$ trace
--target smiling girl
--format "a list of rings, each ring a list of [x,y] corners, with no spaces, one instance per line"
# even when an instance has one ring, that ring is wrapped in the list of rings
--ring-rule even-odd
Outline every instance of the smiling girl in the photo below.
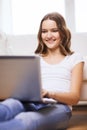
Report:
[[[83,76],[83,69],[84,63],[83,58],[79,53],[73,52],[72,52],[70,48],[71,42],[71,34],[69,30],[66,25],[66,23],[62,15],[56,12],[54,12],[46,15],[45,15],[41,21],[40,26],[38,33],[38,45],[35,51],[36,55],[40,57],[41,72],[42,82],[42,96],[47,98],[51,98],[55,100],[56,100],[57,103],[53,104],[49,104],[47,108],[47,106],[38,110],[30,111],[30,107],[29,109],[28,107],[26,112],[26,105],[19,101],[14,99],[8,99],[0,103],[0,121],[1,119],[0,126],[0,130],[62,130],[67,129],[70,118],[72,114],[72,105],[73,105],[77,104],[80,98],[81,88]],[[38,107],[39,104],[38,103],[36,107]]]

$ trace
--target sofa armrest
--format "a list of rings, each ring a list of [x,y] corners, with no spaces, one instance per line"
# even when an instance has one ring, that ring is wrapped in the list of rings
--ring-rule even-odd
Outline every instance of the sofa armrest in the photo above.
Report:
[[[87,55],[85,58],[84,56],[84,61],[85,61],[84,65],[83,76],[83,81],[87,81]]]
[[[82,86],[81,94],[80,101],[87,101],[87,80],[84,80]]]
[[[85,57],[84,58],[85,64],[84,65],[83,78],[82,88],[81,93],[80,102],[87,102],[87,56]]]

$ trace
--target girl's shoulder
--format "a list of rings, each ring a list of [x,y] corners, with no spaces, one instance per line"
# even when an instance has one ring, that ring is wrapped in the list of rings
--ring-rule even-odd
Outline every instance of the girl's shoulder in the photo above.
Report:
[[[69,59],[74,60],[80,60],[84,61],[84,60],[83,56],[79,53],[77,52],[72,53],[74,54],[69,55]]]
[[[68,62],[67,60],[67,62],[71,64],[73,66],[74,66],[79,63],[82,62],[84,62],[84,58],[80,53],[76,52],[74,52],[74,53],[68,56],[67,57]]]

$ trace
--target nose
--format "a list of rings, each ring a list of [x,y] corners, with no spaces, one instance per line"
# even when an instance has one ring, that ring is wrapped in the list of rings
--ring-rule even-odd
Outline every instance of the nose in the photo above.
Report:
[[[52,33],[49,31],[47,34],[47,38],[51,38],[52,37]]]

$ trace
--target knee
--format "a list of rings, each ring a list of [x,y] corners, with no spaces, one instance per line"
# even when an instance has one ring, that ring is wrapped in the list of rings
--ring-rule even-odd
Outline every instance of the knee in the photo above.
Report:
[[[19,100],[11,98],[9,98],[0,103],[2,104],[9,108],[10,109],[16,108],[14,109],[18,108],[17,109],[19,108],[24,109],[23,105]]]
[[[0,103],[0,113],[3,113],[1,115],[3,116],[3,120],[7,120],[12,118],[18,114],[19,113],[23,111],[25,111],[25,110],[21,102],[15,99],[6,99],[6,100]],[[1,117],[1,116],[0,115],[0,117]]]

